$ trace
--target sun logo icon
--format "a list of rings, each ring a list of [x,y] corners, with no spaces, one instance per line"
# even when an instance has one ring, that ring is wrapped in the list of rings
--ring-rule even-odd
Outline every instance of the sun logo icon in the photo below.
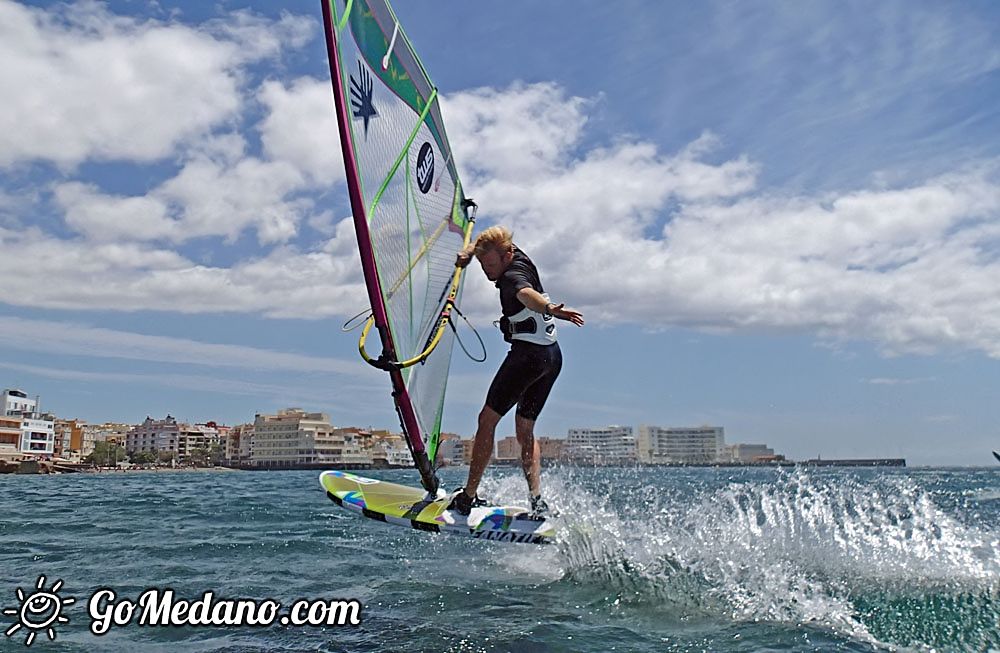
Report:
[[[26,596],[20,587],[16,589],[17,598],[22,602],[20,608],[8,608],[3,610],[3,615],[17,615],[18,621],[5,631],[6,637],[11,637],[22,628],[29,631],[26,637],[25,645],[30,647],[38,633],[43,632],[47,633],[49,640],[55,640],[56,636],[53,625],[57,623],[68,623],[69,619],[61,615],[62,607],[76,602],[74,598],[62,598],[57,593],[63,584],[63,580],[57,580],[48,592],[44,589],[45,581],[45,575],[40,575],[36,584],[36,591]]]

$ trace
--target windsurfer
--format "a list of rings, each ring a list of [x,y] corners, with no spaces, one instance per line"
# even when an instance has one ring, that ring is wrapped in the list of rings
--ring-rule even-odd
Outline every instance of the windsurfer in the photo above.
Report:
[[[583,327],[583,314],[560,303],[552,303],[543,289],[536,267],[526,254],[513,244],[510,230],[496,226],[483,231],[474,243],[458,254],[456,265],[465,267],[476,257],[488,279],[494,282],[499,291],[503,316],[499,322],[505,339],[511,346],[491,385],[479,417],[467,483],[454,496],[449,508],[467,516],[473,506],[482,504],[477,497],[478,485],[493,453],[495,430],[500,419],[516,404],[515,423],[516,437],[521,449],[521,462],[528,483],[532,514],[543,517],[550,511],[540,492],[540,448],[534,437],[534,424],[562,367],[562,356],[556,337],[555,317]]]

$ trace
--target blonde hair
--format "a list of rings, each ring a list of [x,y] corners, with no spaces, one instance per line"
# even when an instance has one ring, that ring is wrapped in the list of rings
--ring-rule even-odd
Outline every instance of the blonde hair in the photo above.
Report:
[[[472,252],[475,256],[480,257],[486,253],[490,248],[500,253],[511,251],[513,247],[511,231],[504,227],[498,226],[493,226],[480,233],[475,242],[471,247]]]

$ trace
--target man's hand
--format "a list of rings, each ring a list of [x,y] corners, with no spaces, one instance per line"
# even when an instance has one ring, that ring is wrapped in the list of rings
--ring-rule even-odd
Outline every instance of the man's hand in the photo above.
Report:
[[[565,304],[562,303],[558,304],[552,304],[551,303],[549,313],[557,318],[569,321],[578,326],[584,326],[584,321],[583,316],[580,312],[570,308],[565,308]]]
[[[518,300],[526,307],[538,313],[548,313],[557,318],[569,321],[578,326],[584,326],[583,314],[573,309],[566,308],[564,303],[549,303],[546,297],[531,287],[526,287],[519,290],[516,295]]]
[[[463,251],[458,253],[456,259],[455,266],[459,268],[464,268],[468,266],[471,261],[472,257],[472,253]]]

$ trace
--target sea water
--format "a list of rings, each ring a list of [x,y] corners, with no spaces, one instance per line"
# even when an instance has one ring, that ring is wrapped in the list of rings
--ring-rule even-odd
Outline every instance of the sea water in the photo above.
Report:
[[[123,473],[0,477],[0,634],[18,623],[23,598],[56,585],[62,619],[43,629],[32,623],[0,636],[0,650],[109,651],[850,651],[1000,651],[1000,469],[556,468],[542,472],[547,498],[560,509],[558,544],[547,546],[495,543],[416,531],[367,520],[328,501],[314,472]],[[292,626],[112,625],[103,636],[94,635],[88,601],[102,587],[131,600],[150,590],[194,601],[209,592],[217,599],[272,600],[286,606],[297,600],[356,600],[362,605],[358,625]],[[517,470],[491,467],[480,492],[506,503],[523,503],[525,484]],[[413,470],[371,471],[373,477],[416,485]],[[442,471],[447,488],[463,483],[464,468]]]

